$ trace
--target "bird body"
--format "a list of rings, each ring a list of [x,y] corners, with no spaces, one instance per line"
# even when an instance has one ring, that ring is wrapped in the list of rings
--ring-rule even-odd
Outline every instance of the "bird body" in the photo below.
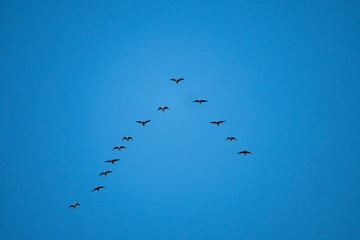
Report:
[[[124,146],[119,146],[121,145],[114,147],[113,150],[118,149],[119,149],[119,152],[122,148],[126,149],[126,147]]]
[[[92,191],[92,192],[96,190],[99,191],[99,189],[104,188],[106,187],[103,186],[99,186],[95,187]]]
[[[174,81],[178,84],[178,82],[182,81],[183,79],[184,81],[184,78],[174,79],[174,78],[169,80]]]
[[[110,163],[110,161],[113,165],[114,163],[115,162],[121,160],[119,159],[110,159],[112,160],[108,160],[104,162]]]
[[[133,140],[132,137],[126,136],[127,137],[123,137],[122,141],[125,140],[129,141],[130,139]]]
[[[170,110],[169,109],[166,105],[165,107],[163,106],[161,107],[160,108],[159,106],[158,111],[161,110],[164,112],[165,108],[166,109]]]
[[[235,137],[229,136],[231,137],[226,138],[226,140],[224,141],[230,140],[230,141],[234,140],[237,141]]]
[[[219,125],[219,124],[224,122],[226,121],[220,121],[216,120],[218,121],[212,122],[209,123],[217,124],[218,127]]]
[[[144,127],[146,123],[147,123],[151,121],[149,120],[145,121],[135,121],[143,125]]]
[[[244,154],[246,157],[246,154],[253,154],[251,152],[247,151],[244,149],[244,150],[239,152],[238,154]]]
[[[69,206],[69,210],[72,206],[75,210],[76,205],[77,206],[80,206],[80,204],[78,203],[74,204],[73,204]]]
[[[200,105],[202,102],[209,102],[207,100],[203,100],[200,98],[197,100],[192,101],[195,102],[199,102]]]
[[[99,176],[103,175],[107,176],[107,174],[113,172],[111,171],[105,171],[101,173],[100,174]]]

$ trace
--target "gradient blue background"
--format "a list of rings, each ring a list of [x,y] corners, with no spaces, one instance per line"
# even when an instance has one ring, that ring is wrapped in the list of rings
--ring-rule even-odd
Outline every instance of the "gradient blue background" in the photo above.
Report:
[[[1,26],[0,151],[0,234],[2,239],[307,239],[360,239],[360,158],[360,113],[360,22],[358,1],[152,1],[104,1],[2,1],[0,11]],[[134,142],[123,142],[127,149],[120,152],[111,150],[127,135],[134,137]],[[255,154],[244,157],[235,154],[245,147]],[[184,77],[185,81],[177,85],[168,80],[173,77]],[[118,157],[122,160],[113,166],[103,161]],[[205,105],[191,103],[199,97],[209,100]],[[163,103],[171,108],[166,113],[156,111]],[[219,127],[208,123],[218,119],[227,121]],[[76,201],[82,204],[79,208],[68,210],[68,206]],[[234,135],[239,142],[224,142],[228,135]],[[106,178],[97,176],[103,170],[113,170]],[[100,192],[90,192],[97,185],[107,186]],[[145,128],[135,120],[152,120]]]

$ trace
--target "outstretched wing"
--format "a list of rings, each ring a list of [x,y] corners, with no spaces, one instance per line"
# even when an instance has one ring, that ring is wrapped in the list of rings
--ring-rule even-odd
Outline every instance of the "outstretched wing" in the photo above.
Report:
[[[229,140],[230,138],[231,137],[227,137],[225,141]]]
[[[112,161],[119,161],[120,159],[113,159]],[[111,162],[111,161],[110,162]]]
[[[120,148],[118,147],[114,147],[113,150]]]
[[[144,122],[140,121],[136,121],[137,123],[141,123],[142,124]]]
[[[178,81],[180,81],[184,80],[184,78],[179,78]]]
[[[224,121],[219,121],[219,123],[222,123],[226,121]]]
[[[80,206],[80,204],[78,203],[76,203],[75,206]]]
[[[159,106],[158,111],[163,109],[160,107]]]
[[[163,109],[168,109],[169,111],[169,108],[167,106]]]
[[[195,100],[192,102],[199,102],[199,100]]]
[[[151,121],[149,120],[148,120],[143,123],[145,124],[149,122]]]
[[[112,171],[106,171],[106,173],[112,173]]]
[[[76,208],[73,206],[75,205],[71,205],[70,204],[69,209],[72,207]]]
[[[206,100],[201,100],[201,102],[209,102]]]
[[[98,187],[99,189],[104,188],[106,187],[103,186]]]
[[[175,79],[171,79],[169,80],[176,81],[176,79]]]
[[[98,175],[100,176],[104,174],[105,173],[103,172]]]
[[[211,122],[209,123],[217,124],[217,122]]]
[[[95,187],[92,191],[92,192],[98,189],[96,188]]]
[[[133,140],[132,137],[127,138]]]

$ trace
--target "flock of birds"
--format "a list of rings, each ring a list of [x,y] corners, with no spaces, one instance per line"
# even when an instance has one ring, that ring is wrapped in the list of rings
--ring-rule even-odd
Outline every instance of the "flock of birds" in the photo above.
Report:
[[[126,147],[124,146],[118,145],[113,148],[113,150],[119,149],[117,150],[121,151],[121,149],[126,149]],[[112,159],[105,161],[105,163],[109,163],[116,164],[114,163],[118,161],[121,159]],[[242,151],[238,152],[238,154],[244,154],[245,156],[248,154],[253,154],[245,149]],[[141,124],[145,127],[146,123],[152,122],[149,120],[145,120],[147,121],[135,121],[140,124]],[[221,121],[217,120],[217,121],[210,122],[211,124],[215,124],[218,126],[222,123],[226,122],[225,121]],[[98,191],[103,188],[106,188],[103,186],[96,186],[91,192]],[[208,101],[200,98],[197,100],[192,101],[198,103],[200,104]],[[101,175],[107,176],[107,174],[112,173],[112,171],[104,171],[99,174],[99,176],[103,176]],[[158,108],[158,112],[160,110],[165,111],[170,109],[166,106],[162,106]],[[179,82],[184,80],[184,78],[181,78],[175,79],[174,78],[169,80],[174,81],[178,84]],[[74,208],[75,210],[76,206],[80,206],[80,204],[78,203],[74,203],[69,206],[69,209]],[[122,141],[127,140],[127,141],[131,140],[133,141],[132,137],[128,136],[124,137],[123,137]],[[226,142],[228,140],[233,141],[233,140],[237,141],[235,137],[231,136],[225,139]]]

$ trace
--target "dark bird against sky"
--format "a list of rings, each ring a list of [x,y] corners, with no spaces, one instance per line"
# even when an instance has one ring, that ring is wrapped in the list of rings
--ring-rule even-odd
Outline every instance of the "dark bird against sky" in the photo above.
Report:
[[[218,127],[219,125],[220,124],[224,122],[226,121],[217,121],[219,120],[212,122],[209,123],[216,124],[217,124]]]
[[[164,112],[165,108],[166,109],[170,110],[169,109],[166,105],[165,107],[163,106],[161,107],[160,108],[159,106],[158,111],[161,110]]]
[[[76,205],[77,206],[80,206],[80,204],[78,203],[74,204],[73,204],[69,206],[69,210],[72,206],[75,210]]]
[[[138,123],[142,124],[144,127],[146,123],[147,123],[151,121],[149,120],[145,121],[135,121]]]
[[[130,139],[133,140],[132,137],[126,136],[127,137],[123,137],[122,141],[125,140],[129,141]]]
[[[101,173],[100,174],[99,176],[103,175],[107,176],[107,174],[113,172],[111,171],[105,171]]]
[[[121,160],[119,159],[113,159],[105,161],[106,163],[110,163],[111,162],[113,164],[117,161]]]
[[[122,148],[126,149],[126,147],[124,146],[119,146],[121,145],[114,147],[113,150],[118,149],[119,149],[119,152]]]
[[[184,81],[184,78],[181,78],[177,79],[171,79],[169,80],[174,81],[178,84],[178,82],[182,81],[183,79]]]
[[[207,100],[203,100],[200,98],[197,100],[192,101],[195,102],[199,102],[201,104],[203,102],[209,102]]]
[[[103,186],[99,186],[95,187],[92,191],[92,192],[96,190],[99,191],[99,189],[104,188],[106,187]]]
[[[227,137],[225,141],[230,140],[230,141],[234,140],[237,141],[235,137],[229,136],[231,137]]]
[[[249,154],[253,154],[251,152],[247,151],[244,149],[244,150],[239,152],[238,154],[245,154],[243,155]]]

